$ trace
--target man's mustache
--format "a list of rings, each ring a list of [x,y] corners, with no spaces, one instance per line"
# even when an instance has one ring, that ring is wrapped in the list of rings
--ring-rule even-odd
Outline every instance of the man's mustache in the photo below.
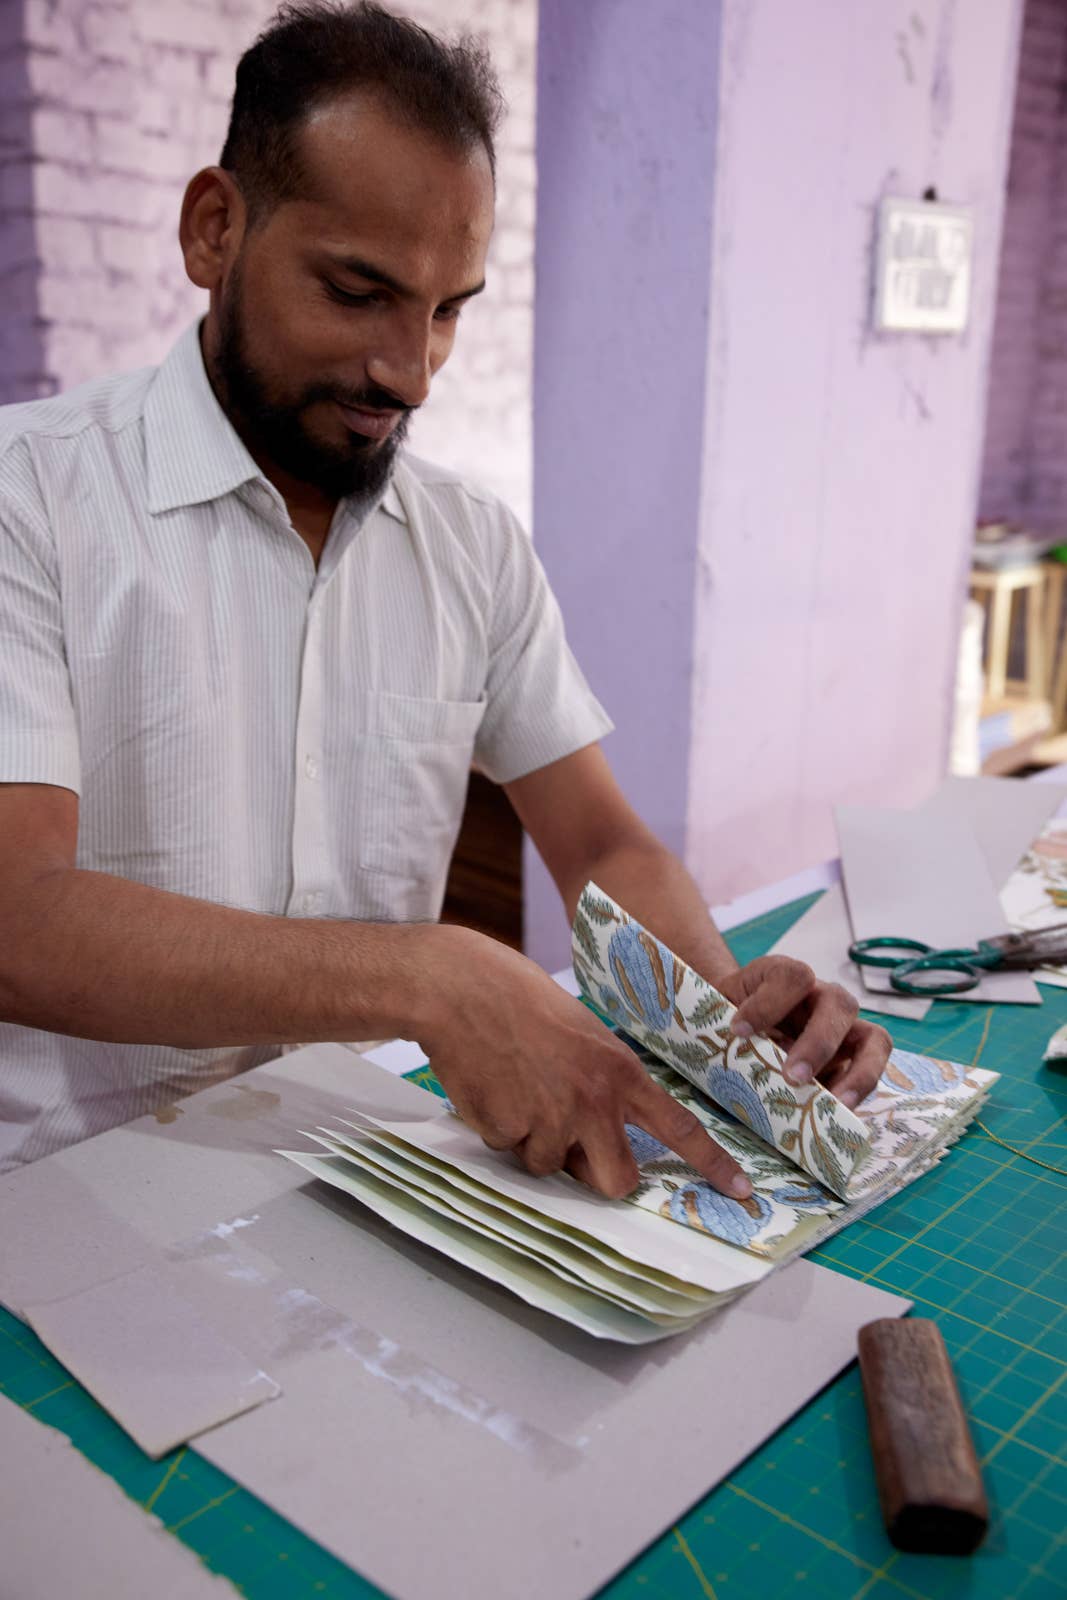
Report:
[[[307,404],[321,399],[334,401],[349,408],[388,412],[413,413],[418,407],[401,401],[397,396],[377,386],[369,386],[359,390],[341,391],[335,388],[317,387],[307,394]]]

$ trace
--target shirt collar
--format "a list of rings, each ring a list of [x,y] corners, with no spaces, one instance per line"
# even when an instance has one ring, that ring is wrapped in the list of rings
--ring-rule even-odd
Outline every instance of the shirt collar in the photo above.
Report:
[[[394,469],[394,475],[390,479],[380,503],[380,509],[402,523],[406,523],[407,519],[405,511],[396,486],[396,474],[398,470],[403,470],[399,461]]]
[[[151,514],[214,500],[262,474],[216,399],[204,366],[199,339],[199,324],[193,324],[180,338],[154,376],[145,398],[144,415],[148,502]]]
[[[194,323],[180,338],[154,376],[146,396],[144,410],[148,508],[153,514],[218,499],[252,480],[266,480],[218,402],[205,370],[199,338],[199,323]],[[401,523],[408,521],[394,481],[390,480],[379,507]]]

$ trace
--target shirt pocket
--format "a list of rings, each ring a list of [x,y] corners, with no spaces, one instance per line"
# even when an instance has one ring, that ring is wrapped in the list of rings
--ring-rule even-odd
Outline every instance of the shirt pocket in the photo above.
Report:
[[[364,870],[423,880],[444,878],[462,819],[475,738],[486,709],[485,702],[442,701],[389,694],[368,694],[364,698],[360,752],[359,862]]]

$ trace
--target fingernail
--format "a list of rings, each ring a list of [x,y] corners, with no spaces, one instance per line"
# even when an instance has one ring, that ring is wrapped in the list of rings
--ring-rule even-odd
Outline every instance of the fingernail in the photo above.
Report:
[[[732,1179],[730,1186],[730,1194],[741,1201],[748,1198],[752,1195],[752,1182],[743,1174],[739,1174]]]
[[[731,1024],[731,1030],[736,1037],[743,1038],[748,1038],[752,1036],[754,1031],[753,1027],[748,1023],[742,1020],[735,1019]]]
[[[854,1109],[859,1103],[859,1093],[854,1089],[849,1088],[842,1091],[839,1097],[841,1103],[850,1109]]]
[[[785,1079],[795,1085],[800,1086],[811,1082],[814,1077],[813,1067],[805,1061],[796,1061],[786,1065],[784,1071]]]

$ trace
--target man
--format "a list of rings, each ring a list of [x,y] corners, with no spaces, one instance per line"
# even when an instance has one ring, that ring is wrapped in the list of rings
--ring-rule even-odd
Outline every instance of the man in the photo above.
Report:
[[[597,742],[611,727],[566,648],[559,613],[525,534],[493,498],[400,451],[407,423],[451,349],[462,308],[481,289],[492,224],[498,95],[487,60],[470,44],[449,47],[372,5],[288,8],[242,59],[222,163],[193,177],[183,203],[179,236],[189,278],[209,294],[209,310],[159,369],[90,384],[67,397],[6,409],[0,424],[0,1166],[23,1163],[275,1055],[287,1043],[403,1035],[420,1040],[459,1111],[492,1147],[512,1149],[534,1174],[563,1168],[612,1197],[637,1182],[624,1124],[644,1125],[725,1192],[744,1199],[751,1186],[685,1109],[649,1082],[628,1049],[522,956],[468,930],[435,925],[472,757],[504,788],[572,910],[585,880],[593,877],[738,1003],[738,1032],[778,1027],[792,1039],[788,1070],[798,1083],[817,1073],[850,1105],[869,1091],[885,1063],[887,1036],[857,1019],[852,1000],[795,962],[768,958],[737,970],[684,869],[649,833],[621,796]]]

